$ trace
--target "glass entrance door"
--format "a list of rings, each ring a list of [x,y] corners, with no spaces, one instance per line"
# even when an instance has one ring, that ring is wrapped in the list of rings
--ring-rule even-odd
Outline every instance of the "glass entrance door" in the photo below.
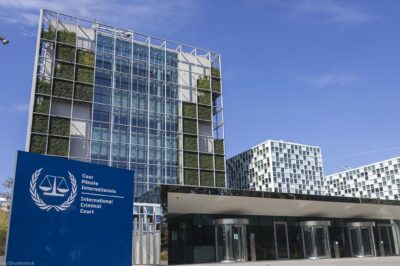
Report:
[[[290,258],[289,245],[288,241],[287,224],[286,222],[274,222],[274,232],[275,242],[276,258],[279,259],[288,259]]]
[[[329,235],[328,226],[330,226],[330,221],[308,221],[306,222],[301,222],[300,225],[302,227],[303,247],[304,254],[305,258],[310,259],[329,258],[331,257],[329,239]]]
[[[399,248],[398,231],[397,226],[393,224],[379,224],[378,227],[379,237],[380,241],[380,245],[383,245],[383,251],[381,251],[383,257],[384,256],[388,256],[399,255]]]
[[[368,222],[357,222],[353,223],[349,223],[347,224],[350,243],[352,257],[357,257],[374,256],[376,255],[374,238],[373,233],[372,227],[374,226],[374,223]]]

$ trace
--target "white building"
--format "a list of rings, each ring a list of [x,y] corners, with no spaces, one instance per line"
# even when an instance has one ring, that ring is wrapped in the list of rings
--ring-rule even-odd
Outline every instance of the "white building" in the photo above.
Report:
[[[0,209],[5,210],[3,211],[7,211],[9,210],[10,204],[9,200],[4,196],[1,196],[0,194]]]
[[[227,160],[227,179],[229,188],[262,191],[292,193],[320,195],[325,195],[324,187],[322,155],[320,147],[281,141],[268,140],[260,144]]]
[[[375,198],[395,200],[400,199],[400,176],[399,172],[400,164],[400,157],[394,158],[349,170],[326,176],[325,179],[327,195],[336,196],[356,197],[365,198]]]

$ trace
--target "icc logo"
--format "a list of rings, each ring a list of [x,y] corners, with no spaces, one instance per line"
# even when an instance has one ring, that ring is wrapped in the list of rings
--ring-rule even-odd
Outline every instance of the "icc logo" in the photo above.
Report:
[[[47,175],[40,179],[41,172],[43,168],[42,168],[35,171],[32,175],[30,183],[30,188],[29,190],[33,201],[40,209],[49,211],[54,208],[56,211],[64,211],[70,207],[74,201],[77,194],[77,186],[75,177],[69,172],[68,173],[71,186],[70,188],[68,185],[65,177],[59,176]],[[60,204],[48,204],[40,198],[37,188],[42,192],[46,199],[50,200],[58,198],[62,198],[68,196],[66,200]]]

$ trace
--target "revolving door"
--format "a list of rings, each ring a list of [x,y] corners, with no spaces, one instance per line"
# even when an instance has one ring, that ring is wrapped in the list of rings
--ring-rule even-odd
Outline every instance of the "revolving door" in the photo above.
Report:
[[[249,219],[218,219],[214,220],[215,230],[215,244],[216,262],[238,262],[247,261],[248,254],[247,251],[247,238],[246,227],[249,223]]]
[[[331,256],[329,240],[329,233],[328,228],[330,225],[330,221],[306,221],[299,223],[302,229],[303,246],[304,256],[307,259],[313,259],[330,258]]]
[[[373,228],[376,224],[373,222],[353,222],[351,223],[347,223],[346,225],[348,229],[348,233],[350,242],[351,254],[353,257],[357,257],[376,256],[375,244],[373,232]]]
[[[400,249],[399,245],[400,245],[398,229],[397,225],[393,224],[378,224],[379,242],[379,244],[381,256],[388,256],[399,255],[400,253]]]

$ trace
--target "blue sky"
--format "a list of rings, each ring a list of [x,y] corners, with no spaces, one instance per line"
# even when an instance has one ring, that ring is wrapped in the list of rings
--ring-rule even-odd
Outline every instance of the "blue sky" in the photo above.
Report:
[[[399,121],[400,77],[400,1],[392,0],[369,1],[301,0],[294,1],[262,0],[177,0],[173,1],[131,0],[127,1],[88,0],[51,1],[46,0],[0,0],[0,34],[12,40],[8,46],[0,46],[1,73],[0,108],[0,182],[13,173],[16,150],[25,148],[28,103],[30,95],[39,9],[43,7],[91,19],[96,18],[102,22],[221,52],[222,58],[227,158],[267,139],[283,140],[321,146],[324,158],[325,174],[342,170],[341,165],[354,167],[400,155],[400,125]]]

